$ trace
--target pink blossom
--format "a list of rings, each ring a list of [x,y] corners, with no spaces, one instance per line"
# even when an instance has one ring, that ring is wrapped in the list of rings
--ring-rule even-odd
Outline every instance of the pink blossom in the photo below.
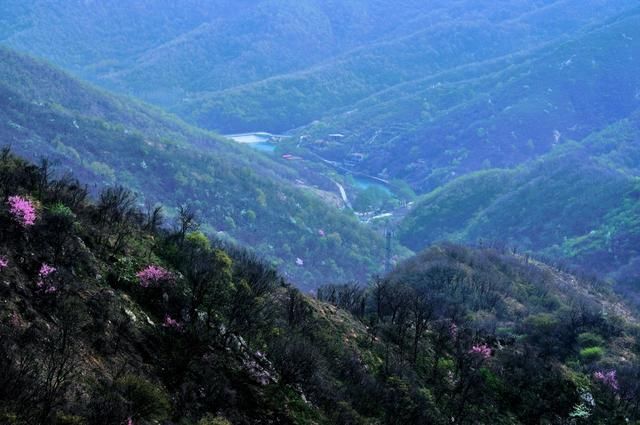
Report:
[[[318,232],[319,236],[321,237],[325,237],[325,233],[323,229],[319,229]]]
[[[163,282],[170,281],[173,279],[173,275],[167,270],[159,266],[153,265],[148,265],[146,268],[140,271],[136,275],[140,281],[140,285],[143,287],[156,286]]]
[[[10,212],[15,220],[22,226],[26,228],[35,224],[36,217],[36,213],[35,208],[31,201],[25,198],[16,195],[8,198],[8,203],[10,207]]]
[[[488,345],[484,344],[480,344],[482,345],[474,345],[469,352],[470,353],[476,355],[478,355],[484,359],[487,359],[491,357],[491,353],[492,353],[491,349]]]
[[[171,316],[167,314],[164,319],[163,327],[170,328],[177,330],[181,330],[183,325],[176,320],[172,318],[171,317]]]
[[[5,256],[0,256],[0,270],[1,270],[7,267],[9,263],[8,258]]]
[[[39,271],[39,275],[41,279],[48,277],[48,276],[56,271],[56,268],[45,263],[43,263]]]
[[[40,268],[39,273],[39,279],[36,284],[37,288],[44,291],[45,294],[52,294],[57,292],[58,288],[52,283],[47,279],[47,278],[58,269],[45,263],[43,263]]]
[[[612,370],[608,372],[598,371],[594,373],[594,379],[600,382],[609,387],[615,391],[619,391],[619,386],[617,378],[616,370]]]
[[[128,417],[127,421],[126,419],[126,425],[134,425],[133,419],[131,417]]]

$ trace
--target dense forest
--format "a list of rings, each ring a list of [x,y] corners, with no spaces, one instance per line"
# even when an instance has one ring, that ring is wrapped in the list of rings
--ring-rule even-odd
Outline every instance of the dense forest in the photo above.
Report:
[[[3,423],[16,424],[309,424],[436,424],[631,423],[640,421],[640,378],[637,317],[618,301],[605,283],[586,276],[575,276],[537,261],[493,248],[474,249],[451,245],[433,246],[365,288],[354,285],[325,285],[318,290],[318,300],[303,294],[250,254],[203,236],[189,211],[182,210],[173,226],[166,226],[161,209],[143,213],[135,208],[135,197],[124,188],[107,188],[92,202],[84,186],[73,178],[53,179],[47,169],[22,161],[5,149],[0,156],[1,233],[0,240],[3,309],[0,318],[0,417]]]

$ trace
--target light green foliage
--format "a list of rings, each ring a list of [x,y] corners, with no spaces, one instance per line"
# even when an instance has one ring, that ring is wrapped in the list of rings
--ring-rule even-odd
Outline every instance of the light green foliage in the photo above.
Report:
[[[594,362],[601,359],[604,354],[604,348],[596,346],[594,347],[590,347],[584,348],[580,350],[580,356],[585,362],[590,363]]]
[[[58,202],[49,208],[49,213],[53,215],[57,216],[61,218],[69,219],[73,220],[75,217],[75,215],[70,208],[66,206],[62,203]]]
[[[191,232],[186,235],[185,239],[188,243],[192,244],[199,249],[206,251],[209,251],[211,248],[211,243],[208,237],[204,233],[200,232]]]
[[[115,173],[113,169],[106,164],[102,162],[98,161],[93,161],[89,166],[92,171],[98,175],[106,178],[108,182],[113,182],[115,179]]]

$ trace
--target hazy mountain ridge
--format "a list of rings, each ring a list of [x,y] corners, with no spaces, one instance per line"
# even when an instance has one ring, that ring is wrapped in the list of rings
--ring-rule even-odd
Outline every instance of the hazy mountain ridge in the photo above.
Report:
[[[470,77],[465,68],[424,81],[400,85],[356,106],[355,111],[317,124],[318,130],[310,129],[311,134],[327,133],[339,129],[347,136],[344,142],[321,152],[331,158],[341,158],[348,151],[364,152],[368,157],[357,167],[374,174],[383,171],[392,176],[405,178],[420,190],[431,189],[454,176],[489,166],[514,165],[548,151],[558,137],[579,139],[622,118],[638,107],[637,89],[640,85],[634,72],[638,56],[636,43],[639,14],[637,8],[574,41],[562,42],[531,54],[520,55],[487,64],[489,73],[482,73],[483,67],[472,68]],[[377,124],[372,128],[364,125],[365,120]]]
[[[376,44],[393,44],[400,51],[422,46],[412,51],[429,50],[430,40],[412,40],[410,35],[457,22],[478,22],[490,33],[504,24],[511,36],[491,41],[503,54],[510,44],[521,47],[533,42],[573,31],[597,17],[601,19],[625,8],[625,3],[618,0],[593,1],[577,9],[571,0],[501,2],[497,8],[495,2],[435,1],[426,9],[421,2],[406,0],[392,5],[385,1],[368,2],[353,0],[346,2],[271,0],[246,0],[233,7],[223,1],[188,0],[179,4],[136,0],[123,9],[118,2],[67,2],[35,0],[28,2],[7,2],[0,11],[8,16],[5,43],[47,58],[83,77],[111,88],[127,92],[170,108],[208,128],[237,132],[245,128],[276,131],[305,124],[326,112],[326,105],[318,102],[318,96],[292,101],[300,91],[335,94],[328,79],[345,79],[340,91],[351,93],[339,100],[345,106],[383,87],[390,87],[402,72],[406,81],[427,70],[402,71],[408,58],[394,56],[394,50],[378,51]],[[316,73],[313,68],[319,65],[321,73],[314,78],[313,88],[300,83],[295,75],[290,82],[286,74],[296,71]],[[242,88],[236,94],[232,87],[257,82],[256,89]],[[275,110],[272,119],[262,113],[261,107],[270,107]],[[261,80],[277,77],[275,88]],[[417,62],[429,66],[432,59],[428,57]],[[555,21],[558,25],[544,26],[540,21]],[[225,89],[223,101],[217,93],[206,93]],[[447,46],[440,68],[446,66]],[[366,76],[370,71],[376,76],[376,81]],[[305,113],[301,115],[296,111],[298,104]],[[284,109],[290,116],[275,113]],[[477,43],[478,48],[487,47],[487,43]],[[352,91],[361,84],[363,92]],[[65,25],[73,30],[59,31]],[[277,90],[283,96],[272,96]]]
[[[414,30],[378,41],[341,55],[310,68],[287,75],[279,75],[257,82],[188,98],[174,110],[207,128],[240,129],[273,128],[279,131],[291,129],[318,119],[330,129],[318,133],[340,132],[352,135],[352,140],[361,143],[370,137],[358,127],[376,127],[380,120],[366,118],[367,111],[343,123],[341,113],[361,109],[360,102],[398,84],[422,79],[455,67],[532,49],[542,43],[559,38],[571,38],[583,27],[595,24],[593,16],[597,14],[591,7],[602,13],[601,20],[625,9],[624,2],[605,2],[576,9],[576,3],[564,1],[530,11],[509,5],[501,15],[492,16],[492,6],[482,3],[476,5],[483,13],[471,8],[458,10],[452,5],[432,13],[433,17]],[[560,18],[565,21],[555,26],[546,26],[543,22]]]

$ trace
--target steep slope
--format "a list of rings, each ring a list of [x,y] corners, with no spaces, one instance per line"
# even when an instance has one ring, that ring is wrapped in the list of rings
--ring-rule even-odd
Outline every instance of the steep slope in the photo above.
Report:
[[[579,36],[535,50],[472,65],[396,86],[356,103],[348,112],[328,116],[308,128],[301,129],[299,134],[311,134],[310,140],[326,137],[328,133],[339,132],[346,136],[340,143],[308,145],[326,158],[342,161],[349,152],[364,153],[365,159],[356,167],[369,173],[404,178],[420,191],[430,190],[457,175],[483,168],[518,164],[548,151],[560,138],[580,139],[628,115],[639,106],[637,69],[640,10],[635,8]]]
[[[93,187],[120,184],[141,193],[148,204],[163,203],[172,217],[178,205],[189,204],[200,218],[207,233],[222,231],[230,238],[252,247],[279,267],[286,275],[310,289],[323,279],[362,279],[378,270],[383,257],[383,244],[379,236],[363,227],[351,216],[325,204],[308,190],[291,183],[302,180],[334,189],[332,181],[283,165],[243,147],[190,127],[163,113],[132,101],[107,95],[79,82],[45,64],[5,49],[0,49],[0,140],[3,145],[12,145],[16,151],[33,159],[48,156],[59,172],[71,171]]]
[[[423,197],[401,225],[400,240],[412,249],[420,249],[437,240],[457,240],[462,241],[499,240],[521,248],[568,260],[598,272],[611,273],[626,269],[627,279],[631,279],[638,274],[632,271],[639,260],[637,246],[640,236],[637,220],[640,168],[640,114],[636,112],[628,118],[590,136],[579,143],[569,142],[556,146],[550,154],[514,169],[495,169],[474,173],[459,178]]]
[[[126,193],[107,189],[93,205],[78,182],[49,180],[39,169],[4,152],[0,156],[0,281],[0,421],[14,425],[164,423],[168,425],[285,424],[410,424],[483,423],[520,424],[570,421],[576,418],[593,423],[632,423],[639,419],[638,319],[599,282],[583,280],[542,264],[492,250],[475,250],[451,245],[435,247],[408,261],[366,290],[348,285],[323,287],[320,296],[342,308],[303,295],[245,252],[224,249],[197,232],[160,231],[153,217],[134,210]]]

